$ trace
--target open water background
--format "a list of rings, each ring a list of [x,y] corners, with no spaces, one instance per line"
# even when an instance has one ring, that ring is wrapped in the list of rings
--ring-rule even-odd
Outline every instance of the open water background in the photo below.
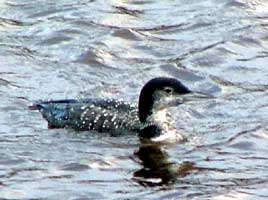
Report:
[[[209,199],[217,200],[228,199],[268,199],[268,193],[268,111],[268,2],[264,0],[168,0],[164,1],[148,0],[0,0],[0,199],[38,199],[47,200],[66,199],[70,200],[103,199]],[[178,78],[191,89],[208,93],[217,97],[213,100],[171,108],[177,129],[182,129],[188,140],[184,143],[172,145],[142,145],[136,136],[112,137],[108,135],[97,135],[90,132],[77,132],[65,129],[49,130],[46,123],[38,112],[29,111],[27,106],[37,99],[50,99],[96,97],[114,97],[136,102],[141,86],[150,79],[157,76],[170,76]]]

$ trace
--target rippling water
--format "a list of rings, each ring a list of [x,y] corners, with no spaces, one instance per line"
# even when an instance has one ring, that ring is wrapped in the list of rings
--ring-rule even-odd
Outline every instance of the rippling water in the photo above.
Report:
[[[266,0],[169,0],[165,1],[147,0],[81,0],[77,1],[63,0],[56,1],[40,0],[0,0],[0,93],[1,97],[0,114],[0,199],[7,199],[149,199],[268,199],[268,193],[268,133],[267,120],[268,94],[268,4]],[[34,100],[47,99],[94,97],[116,97],[137,102],[139,91],[143,84],[151,78],[157,76],[175,76],[192,89],[209,93],[216,96],[215,100],[173,108],[172,113],[178,129],[182,129],[188,140],[182,144],[164,145],[141,144],[137,137],[133,136],[116,137],[95,135],[90,132],[76,132],[72,130],[49,130],[46,123],[39,113],[28,110],[27,106]]]

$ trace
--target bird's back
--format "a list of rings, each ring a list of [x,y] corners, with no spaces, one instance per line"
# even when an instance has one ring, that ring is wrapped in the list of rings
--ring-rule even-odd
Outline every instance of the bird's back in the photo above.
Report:
[[[112,99],[83,99],[79,100],[71,99],[66,100],[48,101],[44,101],[38,102],[29,107],[32,109],[39,109],[43,116],[48,122],[48,126],[51,128],[60,128],[69,127],[73,128],[77,130],[95,130],[99,132],[109,132],[115,134],[120,134],[126,131],[131,131],[135,132],[139,131],[141,125],[139,120],[136,106],[130,104],[125,102]]]

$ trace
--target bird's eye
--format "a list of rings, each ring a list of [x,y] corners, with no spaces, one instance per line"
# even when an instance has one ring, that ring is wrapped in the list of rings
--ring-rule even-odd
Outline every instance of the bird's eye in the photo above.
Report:
[[[166,93],[171,94],[173,90],[171,89],[173,88],[166,88],[164,89]]]

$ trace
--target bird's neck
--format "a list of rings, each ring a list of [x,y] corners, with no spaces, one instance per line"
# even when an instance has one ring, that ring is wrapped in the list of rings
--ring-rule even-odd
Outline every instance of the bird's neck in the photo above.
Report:
[[[152,125],[148,125],[141,129],[139,133],[139,136],[142,138],[148,139],[157,137],[161,135],[162,131],[160,127],[156,124],[150,124]]]
[[[158,124],[162,124],[167,122],[168,121],[167,118],[167,109],[165,108],[160,110],[153,109],[151,116],[147,119],[150,119],[148,120]]]
[[[154,99],[152,95],[143,89],[141,92],[139,99],[138,110],[139,118],[141,123],[145,123],[147,120],[147,118],[153,114],[153,109]]]
[[[152,89],[145,86],[141,91],[139,99],[138,110],[139,118],[141,123],[143,127],[141,128],[140,133],[139,135],[143,138],[152,138],[160,136],[162,134],[163,130],[167,128],[168,126],[166,111],[166,109],[159,109],[159,105],[154,101],[157,101],[152,94]]]
[[[145,123],[143,123],[143,127],[141,128],[140,135],[143,138],[154,138],[158,137],[166,132],[168,132],[170,127],[170,123],[167,116],[167,110],[165,109],[157,110],[157,112],[154,108],[152,111],[152,114],[148,116]]]
[[[160,100],[156,97],[155,97],[144,89],[141,92],[139,99],[138,110],[139,118],[141,123],[158,122],[160,123],[166,121],[166,108],[161,105]]]

